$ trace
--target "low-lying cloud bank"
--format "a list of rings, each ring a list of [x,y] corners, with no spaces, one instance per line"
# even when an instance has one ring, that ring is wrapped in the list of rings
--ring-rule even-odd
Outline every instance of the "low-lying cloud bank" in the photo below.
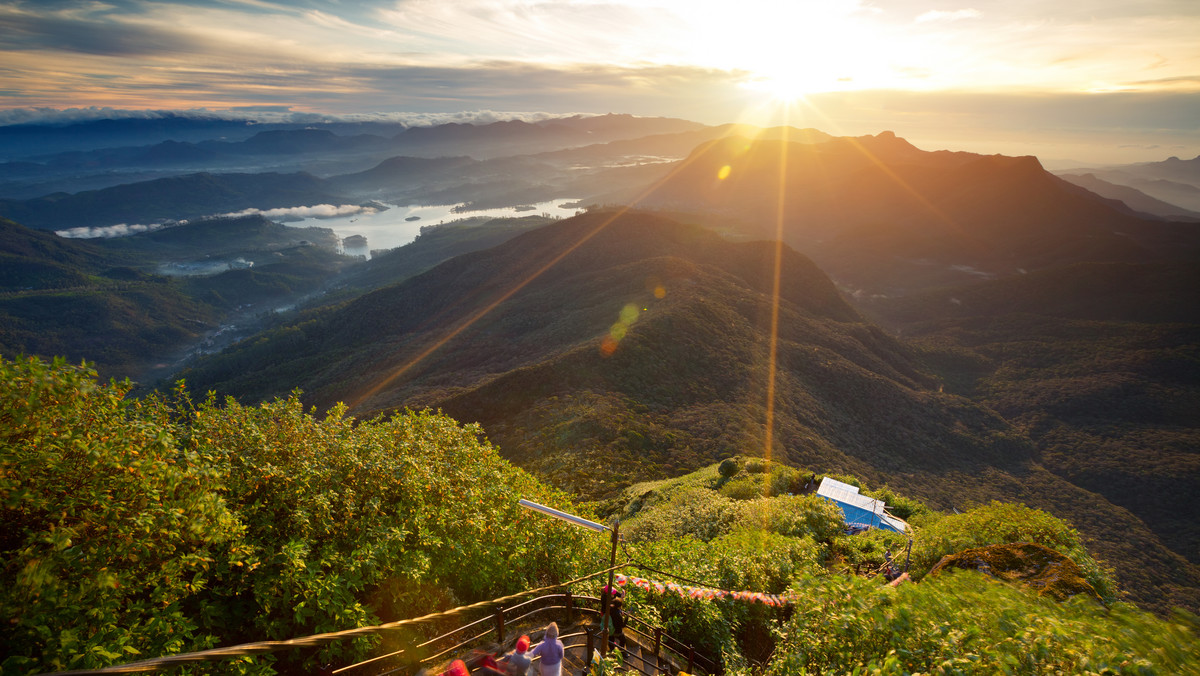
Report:
[[[88,227],[79,227],[55,231],[58,236],[66,238],[88,239],[97,238],[110,238],[127,236],[174,226],[185,225],[188,221],[182,220],[151,224],[118,224],[110,226]]]
[[[458,123],[482,125],[500,121],[521,120],[529,123],[580,115],[592,117],[593,113],[554,113],[534,111],[506,111],[482,110],[439,113],[433,112],[376,112],[333,114],[293,111],[288,106],[265,106],[259,107],[220,109],[154,110],[135,110],[106,107],[58,108],[17,108],[0,110],[0,126],[23,124],[62,125],[100,120],[138,119],[151,120],[183,118],[202,120],[247,121],[260,124],[383,123],[396,123],[411,127]]]
[[[340,205],[321,204],[312,206],[264,209],[252,208],[220,215],[219,218],[234,218],[255,215],[260,215],[268,219],[287,222],[304,220],[310,218],[315,218],[319,219],[340,217],[363,213],[368,214],[376,213],[379,209],[371,206],[355,205]]]
[[[310,206],[264,209],[251,208],[235,212],[224,213],[193,220],[203,220],[223,218],[237,218],[255,215],[260,215],[270,220],[284,222],[294,222],[312,218],[319,219],[343,217],[358,214],[372,214],[378,212],[379,208],[367,205],[341,205],[319,204]],[[187,224],[190,220],[172,220],[149,224],[120,224],[98,227],[79,227],[55,231],[59,237],[85,239],[122,237]]]

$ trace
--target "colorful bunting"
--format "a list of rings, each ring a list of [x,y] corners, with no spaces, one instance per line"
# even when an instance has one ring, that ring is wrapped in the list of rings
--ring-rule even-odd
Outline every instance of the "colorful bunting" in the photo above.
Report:
[[[729,599],[748,602],[759,602],[770,606],[779,607],[791,604],[794,600],[792,597],[748,591],[728,591],[712,588],[698,587],[653,581],[638,577],[618,574],[614,578],[617,585],[622,586],[630,584],[646,591],[652,591],[660,594],[668,592],[676,594],[682,597],[705,600],[722,599]]]

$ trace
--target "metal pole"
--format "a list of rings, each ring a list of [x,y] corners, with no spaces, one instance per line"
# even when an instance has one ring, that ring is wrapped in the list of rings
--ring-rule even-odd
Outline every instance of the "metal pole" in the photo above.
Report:
[[[607,594],[602,594],[603,598],[601,624],[602,630],[600,651],[602,656],[606,656],[608,649],[609,630],[606,621],[611,622],[609,615],[610,608],[615,594],[614,583],[614,574],[615,562],[619,537],[619,520],[614,518],[612,529],[612,539],[610,561],[610,568],[608,576]]]
[[[577,526],[583,527],[598,532],[602,532],[607,529],[605,526],[559,510],[552,508],[524,499],[519,499],[518,503],[519,505],[565,521]]]

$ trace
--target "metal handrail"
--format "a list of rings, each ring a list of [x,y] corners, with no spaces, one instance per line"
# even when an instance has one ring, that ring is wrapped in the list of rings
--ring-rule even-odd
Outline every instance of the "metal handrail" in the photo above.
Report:
[[[689,655],[687,651],[693,647],[666,633],[660,633],[660,637],[664,644],[672,643],[667,647],[681,657]],[[708,673],[716,673],[718,667],[714,662],[704,655],[697,653],[693,650],[691,656],[693,660],[703,662],[705,669]],[[629,615],[630,624],[638,624],[653,630],[658,628],[636,616]],[[652,636],[640,630],[632,629],[649,640]]]
[[[550,594],[527,600],[509,608],[499,608],[493,613],[442,634],[414,647],[423,648],[434,644],[490,621],[500,621],[504,624],[515,624],[541,613],[563,611],[599,618],[602,612],[585,605],[589,602],[600,603],[601,599],[591,596],[564,594]],[[717,673],[717,666],[706,657],[696,653],[694,649],[638,617],[631,615],[629,631],[650,641],[661,639],[657,647],[670,651],[675,657],[654,653],[656,662],[665,658],[670,663],[687,658],[690,663],[701,662],[700,666],[708,673]],[[492,627],[485,631],[419,660],[417,664],[429,665],[451,654],[462,650],[496,632],[498,627]],[[529,611],[511,619],[504,616],[510,612],[540,602],[557,600],[570,597],[570,606],[551,603]],[[406,650],[370,658],[361,662],[338,669],[337,674],[403,654]],[[568,646],[567,640],[588,635],[589,630],[559,636],[566,648],[585,647],[585,643],[571,642]],[[656,676],[657,668],[651,672],[644,669],[646,658],[642,657],[642,667],[627,664],[628,669],[637,671],[645,676]],[[642,651],[650,650],[649,646],[635,640]],[[637,627],[645,627],[654,632],[654,637]],[[383,672],[388,675],[400,669]],[[585,604],[575,605],[580,600]]]

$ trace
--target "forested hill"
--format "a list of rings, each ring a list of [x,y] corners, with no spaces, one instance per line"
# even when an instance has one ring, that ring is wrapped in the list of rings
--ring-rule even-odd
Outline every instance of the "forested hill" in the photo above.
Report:
[[[1103,559],[1120,565],[1118,577],[1139,603],[1196,607],[1200,575],[1132,514],[1042,468],[1030,437],[987,407],[942,389],[915,352],[862,318],[841,299],[833,285],[809,260],[785,247],[781,252],[781,280],[771,445],[764,448],[775,246],[766,242],[732,243],[709,232],[645,213],[594,212],[524,234],[488,251],[458,257],[401,284],[378,290],[336,309],[314,312],[203,362],[184,376],[198,390],[213,389],[255,402],[299,387],[308,402],[324,407],[347,401],[356,413],[432,405],[463,421],[479,422],[506,456],[554,485],[581,496],[606,497],[634,481],[671,476],[739,452],[765,455],[789,464],[846,472],[907,491],[943,509],[991,499],[1021,500],[1068,518],[1094,540]]]
[[[27,200],[0,199],[0,215],[34,228],[54,230],[119,224],[146,223],[167,219],[185,219],[239,211],[243,209],[302,206],[325,203],[344,204],[348,199],[334,193],[320,178],[301,172],[291,174],[269,173],[230,173],[224,174],[198,173],[126,184],[71,194],[58,193]]]

